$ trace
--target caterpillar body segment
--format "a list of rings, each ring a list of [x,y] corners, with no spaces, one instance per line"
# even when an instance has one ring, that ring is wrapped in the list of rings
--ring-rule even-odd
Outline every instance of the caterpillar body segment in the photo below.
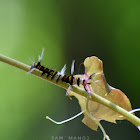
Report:
[[[44,49],[43,49],[41,54],[42,55],[38,57],[38,62],[36,63],[32,62],[34,63],[32,65],[29,72],[27,73],[30,73],[34,71],[36,69],[41,70],[39,71],[43,71],[42,72],[41,76],[42,75],[46,74],[46,78],[47,77],[51,76],[51,80],[54,79],[55,79],[57,83],[60,79],[63,83],[64,82],[69,84],[69,87],[66,94],[67,96],[70,89],[71,90],[73,85],[79,85],[77,86],[83,85],[83,86],[85,90],[88,94],[89,97],[91,97],[91,96],[88,91],[87,86],[91,83],[87,82],[92,78],[93,75],[90,76],[89,79],[85,80],[85,79],[73,76],[74,70],[74,66],[75,60],[72,61],[71,70],[71,74],[73,75],[69,76],[65,75],[66,67],[66,63],[64,66],[61,70],[62,71],[58,72],[54,70],[48,68],[41,65],[41,63],[44,53]]]

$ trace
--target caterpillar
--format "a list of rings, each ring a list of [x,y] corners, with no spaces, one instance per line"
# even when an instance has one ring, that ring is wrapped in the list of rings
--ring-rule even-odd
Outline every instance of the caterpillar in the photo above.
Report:
[[[47,77],[51,76],[51,80],[55,78],[56,82],[57,83],[60,79],[63,83],[64,82],[69,84],[69,87],[67,91],[66,95],[68,95],[68,91],[72,88],[73,85],[77,85],[78,86],[83,85],[83,86],[85,90],[88,94],[89,97],[91,97],[88,91],[87,86],[87,85],[92,84],[88,82],[91,78],[92,80],[92,76],[95,74],[89,75],[91,76],[87,79],[83,79],[83,78],[73,76],[74,69],[74,65],[75,61],[73,60],[71,67],[71,75],[69,76],[65,75],[66,67],[66,63],[60,72],[58,72],[54,70],[48,68],[41,65],[41,63],[44,53],[44,48],[42,51],[41,57],[40,55],[37,63],[33,62],[32,66],[31,67],[29,72],[27,73],[30,73],[36,69],[40,70],[42,72],[41,76],[45,74],[46,74],[46,78]]]

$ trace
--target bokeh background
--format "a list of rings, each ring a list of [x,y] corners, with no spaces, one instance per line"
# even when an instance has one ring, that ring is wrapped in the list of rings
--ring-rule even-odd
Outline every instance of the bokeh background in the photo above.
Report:
[[[45,49],[45,54],[43,60],[43,65],[56,70],[60,70],[64,64],[67,64],[67,74],[70,75],[70,67],[72,60],[76,60],[75,74],[77,74],[80,63],[82,63],[86,57],[95,55],[103,61],[105,75],[108,83],[114,87],[121,89],[130,99],[133,108],[137,108],[140,107],[140,86],[139,82],[140,78],[140,1],[136,0],[131,1],[123,0],[114,1],[110,0],[100,0],[86,1],[80,0],[78,1],[68,0],[0,0],[0,53],[18,60],[31,66],[30,58],[36,60],[44,47]],[[0,140],[70,140],[78,140],[78,136],[83,140],[102,140],[102,133],[100,129],[96,132],[90,129],[81,122],[83,116],[81,116],[72,121],[62,125],[55,125],[44,117],[48,115],[57,121],[61,121],[70,117],[80,112],[80,108],[77,99],[70,100],[69,98],[65,96],[65,90],[52,84],[42,80],[32,75],[30,75],[20,70],[3,63],[0,63]],[[138,130],[134,125],[127,121],[117,121],[118,125],[103,121],[102,124],[112,140],[136,140],[140,139],[140,134]],[[84,73],[84,67],[81,65],[79,73]],[[140,117],[140,113],[135,114]]]

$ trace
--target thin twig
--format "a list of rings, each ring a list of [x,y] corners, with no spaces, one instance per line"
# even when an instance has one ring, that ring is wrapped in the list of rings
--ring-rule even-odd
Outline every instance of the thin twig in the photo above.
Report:
[[[115,104],[104,98],[92,92],[93,93],[90,93],[91,96],[90,100],[92,100],[106,106],[107,107],[119,113],[119,114],[123,116],[128,120],[137,126],[140,126],[140,119],[134,115],[129,113],[129,112]],[[0,61],[1,61],[15,67],[25,71],[26,72],[28,72],[30,70],[30,66],[13,59],[6,56],[0,54]],[[51,77],[48,77],[48,79],[45,75],[41,76],[41,74],[42,72],[36,69],[30,74],[32,74],[38,77],[48,81],[61,87],[65,89],[68,89],[69,86],[70,85],[60,80],[56,83],[55,79],[51,80]],[[87,98],[87,95],[86,91],[83,90],[79,88],[77,88],[73,86],[73,88],[71,90],[76,93],[81,95]]]

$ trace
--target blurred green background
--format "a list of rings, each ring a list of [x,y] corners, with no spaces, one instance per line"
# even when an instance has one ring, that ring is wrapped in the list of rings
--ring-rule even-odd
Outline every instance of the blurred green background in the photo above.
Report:
[[[121,89],[130,99],[133,108],[137,108],[140,107],[139,79],[140,79],[140,10],[140,1],[136,0],[131,1],[123,0],[114,1],[110,0],[105,1],[101,0],[86,1],[56,0],[0,0],[0,53],[18,60],[31,66],[30,58],[36,60],[44,47],[45,49],[45,53],[42,64],[48,67],[56,70],[60,70],[66,62],[67,66],[67,74],[70,74],[70,66],[73,59],[76,60],[76,65],[75,74],[78,73],[79,64],[83,62],[86,57],[95,55],[103,61],[105,75],[108,83],[114,87]],[[74,97],[72,101],[67,97],[65,95],[65,90],[54,85],[6,64],[0,63],[0,132],[0,140],[68,140],[73,137],[71,140],[78,140],[78,136],[83,140],[102,140],[102,133],[99,128],[98,133],[85,126],[81,121],[84,116],[81,116],[72,121],[62,125],[56,125],[44,118],[48,115],[59,122],[70,117],[81,111],[79,105]],[[134,125],[127,121],[118,121],[118,125],[102,121],[102,123],[108,135],[114,140],[123,140],[140,139],[140,134],[138,130]],[[82,65],[80,68],[80,73],[84,73],[84,69]],[[140,117],[140,113],[135,114]]]

